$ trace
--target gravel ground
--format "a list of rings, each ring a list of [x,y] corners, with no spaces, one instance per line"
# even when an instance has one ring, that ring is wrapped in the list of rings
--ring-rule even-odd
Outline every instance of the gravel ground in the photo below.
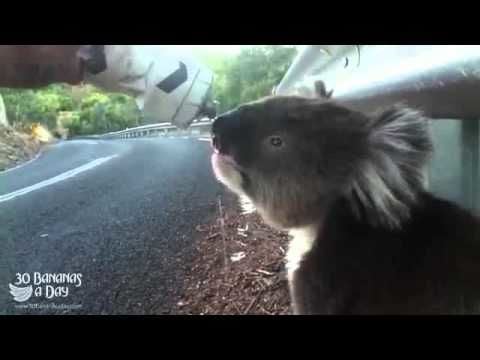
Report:
[[[242,214],[232,198],[226,197],[217,204],[217,220],[212,224],[199,225],[196,229],[200,237],[196,247],[196,257],[185,280],[184,293],[177,305],[179,314],[213,315],[237,315],[241,314],[260,315],[278,315],[291,314],[284,259],[288,241],[287,234],[273,230],[263,222],[257,214]]]

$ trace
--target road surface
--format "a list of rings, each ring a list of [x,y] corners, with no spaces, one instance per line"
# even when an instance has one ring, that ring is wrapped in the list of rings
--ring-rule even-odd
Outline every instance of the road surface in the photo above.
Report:
[[[195,239],[199,236],[194,227],[211,221],[217,215],[216,198],[223,193],[223,188],[216,182],[210,167],[210,147],[208,142],[190,138],[143,138],[131,140],[81,140],[61,142],[49,148],[35,160],[15,169],[0,174],[0,314],[158,314],[171,313],[178,298],[184,272],[192,258]],[[18,287],[16,295],[20,301],[15,301],[8,284]],[[28,288],[32,284],[31,296]]]

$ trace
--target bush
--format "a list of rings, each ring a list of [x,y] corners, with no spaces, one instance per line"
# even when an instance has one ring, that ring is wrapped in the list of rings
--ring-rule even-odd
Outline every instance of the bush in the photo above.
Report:
[[[37,122],[45,126],[54,132],[61,132],[56,128],[67,128],[70,136],[96,134],[121,130],[127,127],[132,127],[139,124],[141,114],[133,98],[126,95],[105,93],[91,86],[85,86],[80,89],[65,85],[56,84],[45,88],[37,90],[0,89],[0,94],[4,99],[7,116],[11,124],[27,126]],[[66,117],[65,113],[72,114]]]

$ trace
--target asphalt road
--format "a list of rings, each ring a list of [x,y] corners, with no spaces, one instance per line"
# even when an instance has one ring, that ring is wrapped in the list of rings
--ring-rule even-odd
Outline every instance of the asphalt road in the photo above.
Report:
[[[212,220],[217,213],[216,198],[225,192],[214,178],[210,165],[210,147],[208,142],[196,139],[145,138],[130,140],[82,140],[62,142],[49,148],[35,160],[15,169],[0,174],[0,314],[171,314],[181,289],[184,273],[192,259],[194,242],[198,234],[194,227]],[[32,295],[23,302],[15,301],[10,292],[9,283],[25,289],[32,286]],[[21,275],[22,283],[17,280],[17,273]]]

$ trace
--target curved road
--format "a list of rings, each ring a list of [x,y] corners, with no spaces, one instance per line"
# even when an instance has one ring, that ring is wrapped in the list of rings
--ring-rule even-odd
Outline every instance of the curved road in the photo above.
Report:
[[[156,314],[171,313],[182,285],[183,274],[192,258],[197,225],[210,221],[216,214],[216,198],[224,192],[212,174],[209,157],[210,151],[209,143],[198,139],[145,138],[132,140],[81,140],[62,142],[50,147],[35,160],[20,167],[0,174],[0,314]],[[9,289],[9,283],[24,288],[17,291],[24,294],[32,284],[32,295],[23,302],[15,301]],[[21,273],[25,283],[18,283],[16,273]]]

